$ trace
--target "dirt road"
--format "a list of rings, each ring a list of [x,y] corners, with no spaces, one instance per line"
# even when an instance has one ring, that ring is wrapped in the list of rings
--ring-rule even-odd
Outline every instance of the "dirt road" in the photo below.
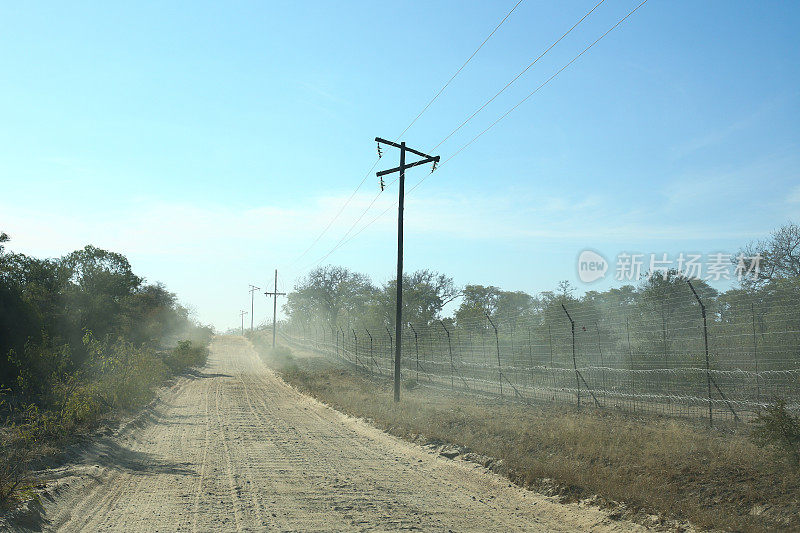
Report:
[[[88,447],[71,465],[50,472],[41,525],[44,530],[75,531],[354,531],[367,530],[486,531],[614,531],[644,530],[634,524],[610,520],[603,511],[576,505],[562,505],[549,498],[519,488],[471,463],[449,460],[341,414],[293,390],[265,367],[245,339],[221,336],[214,341],[207,366],[195,375],[179,379],[140,419]]]

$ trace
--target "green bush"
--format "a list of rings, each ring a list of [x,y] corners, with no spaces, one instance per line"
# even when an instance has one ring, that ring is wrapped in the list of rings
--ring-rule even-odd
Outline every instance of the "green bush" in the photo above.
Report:
[[[81,425],[99,419],[102,414],[108,411],[108,406],[103,403],[101,394],[96,384],[86,384],[71,390],[69,395],[65,400],[63,409],[61,411],[62,424],[66,430],[77,425]]]
[[[752,432],[753,439],[760,446],[772,445],[786,452],[792,459],[796,466],[800,466],[800,416],[794,415],[788,410],[784,399],[777,399],[774,403],[759,413],[753,423],[755,427]]]
[[[13,407],[4,402],[3,393],[8,394],[10,389],[0,390],[0,413],[5,413],[6,421],[0,428],[0,503],[20,497],[20,490],[29,484],[27,464],[47,447],[61,444],[83,430],[97,425],[105,415],[117,409],[129,410],[139,408],[153,397],[155,389],[168,377],[204,363],[209,349],[183,340],[174,349],[161,353],[123,341],[98,341],[88,332],[83,339],[88,357],[82,366],[68,373],[57,371],[37,371],[36,375],[23,372],[19,376],[17,390],[31,390],[34,382],[38,388],[37,401]],[[59,360],[64,352],[60,347],[52,347],[52,354],[47,354],[44,346],[37,347],[40,360]],[[58,369],[57,363],[48,363],[47,369]]]
[[[208,350],[205,346],[195,345],[191,340],[183,340],[164,357],[164,362],[173,373],[179,373],[191,367],[203,365],[208,357]]]

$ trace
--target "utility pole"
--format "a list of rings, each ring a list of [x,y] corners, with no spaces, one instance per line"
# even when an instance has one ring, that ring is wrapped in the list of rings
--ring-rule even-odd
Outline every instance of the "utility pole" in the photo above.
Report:
[[[377,137],[374,139],[378,144],[378,151],[380,156],[380,147],[381,143],[400,149],[400,165],[392,169],[376,172],[377,177],[399,172],[398,232],[397,274],[396,283],[397,287],[396,306],[395,354],[394,369],[394,401],[399,403],[400,397],[401,347],[402,323],[402,286],[403,264],[403,227],[404,193],[405,169],[429,163],[434,163],[431,171],[435,170],[436,164],[440,161],[440,156],[431,156],[416,150],[406,147],[405,142],[397,143]],[[406,150],[422,158],[414,163],[405,164]],[[383,191],[383,182],[381,178],[381,188]]]
[[[272,347],[274,348],[276,344],[276,323],[277,301],[277,296],[285,296],[287,293],[281,293],[277,292],[277,268],[275,271],[274,284],[274,288],[273,292],[265,292],[264,294],[269,297],[274,297],[273,306],[273,336]]]
[[[254,318],[254,292],[261,289],[251,284],[248,286],[250,287],[249,291],[251,295],[251,310],[250,314],[251,318],[251,333],[253,333],[254,328],[253,324]]]
[[[248,314],[248,312],[243,310],[241,312],[240,310],[241,324],[241,331],[243,337],[244,335],[244,316]]]

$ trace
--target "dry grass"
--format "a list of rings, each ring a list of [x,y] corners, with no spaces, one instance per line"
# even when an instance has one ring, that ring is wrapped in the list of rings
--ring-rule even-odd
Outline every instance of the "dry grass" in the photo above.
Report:
[[[551,406],[508,403],[419,387],[404,391],[402,404],[393,404],[389,380],[373,379],[319,358],[296,358],[282,361],[278,368],[285,380],[301,390],[342,411],[366,419],[396,435],[407,438],[424,438],[464,446],[473,452],[502,460],[508,476],[518,483],[535,488],[558,486],[558,492],[567,499],[598,495],[601,500],[623,502],[629,514],[645,512],[691,522],[697,527],[743,531],[800,530],[800,473],[780,453],[756,447],[746,435],[746,429],[725,433],[708,430],[679,421],[651,418],[636,419],[611,412]]]

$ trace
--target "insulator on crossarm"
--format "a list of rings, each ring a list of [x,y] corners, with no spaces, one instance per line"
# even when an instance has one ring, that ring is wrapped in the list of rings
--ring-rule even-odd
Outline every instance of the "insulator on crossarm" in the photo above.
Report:
[[[377,145],[377,153],[379,158],[383,157],[382,156],[382,152],[381,147],[379,142]]]
[[[383,177],[381,177],[380,180],[380,185],[381,191],[384,191],[385,187],[385,185]]]
[[[434,161],[432,165],[431,172],[432,173],[436,170],[437,166],[437,161]]]

